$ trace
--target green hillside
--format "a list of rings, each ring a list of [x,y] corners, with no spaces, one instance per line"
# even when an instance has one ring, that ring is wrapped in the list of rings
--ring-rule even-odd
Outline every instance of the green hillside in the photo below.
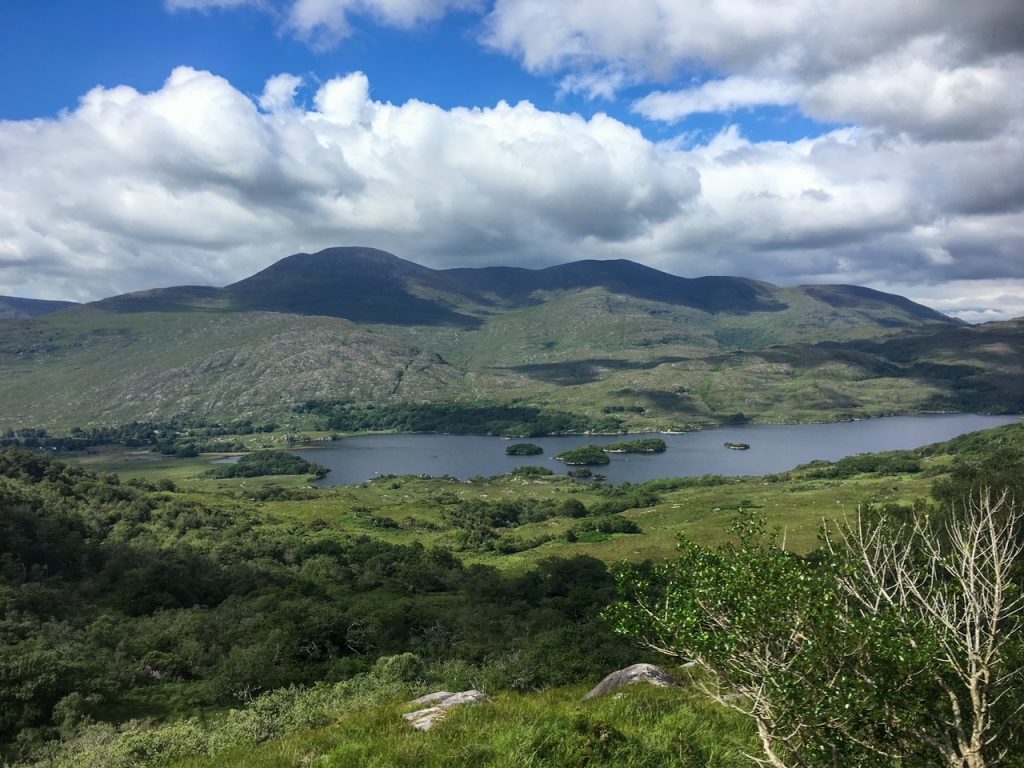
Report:
[[[611,412],[631,429],[674,429],[741,418],[764,421],[826,420],[934,410],[1020,411],[1024,406],[1020,379],[1022,327],[1016,322],[970,327],[900,297],[853,286],[778,287],[740,278],[680,278],[627,262],[582,261],[542,270],[507,268],[432,270],[372,249],[351,248],[291,256],[248,279],[224,288],[180,287],[129,294],[35,318],[0,320],[0,426],[64,428],[193,414],[218,418],[260,417],[288,421],[295,405],[313,399],[361,402],[511,402],[576,414],[595,423]]]

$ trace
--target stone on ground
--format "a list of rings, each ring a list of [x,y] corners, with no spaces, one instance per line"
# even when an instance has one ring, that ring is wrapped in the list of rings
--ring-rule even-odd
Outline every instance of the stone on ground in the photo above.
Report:
[[[584,696],[584,700],[607,695],[625,686],[637,683],[646,683],[660,687],[679,686],[680,682],[657,666],[645,663],[640,663],[616,671],[608,675],[595,687]]]
[[[403,715],[413,728],[426,731],[444,719],[451,708],[462,705],[479,703],[487,700],[487,695],[475,689],[456,693],[441,691],[428,694],[411,701],[408,705],[426,707]]]

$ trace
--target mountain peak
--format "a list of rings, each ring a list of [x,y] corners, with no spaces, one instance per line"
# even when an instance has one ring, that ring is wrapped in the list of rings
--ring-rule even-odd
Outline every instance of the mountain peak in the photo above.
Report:
[[[298,253],[282,259],[250,277],[226,287],[234,308],[342,317],[358,322],[373,323],[478,325],[478,319],[457,313],[441,301],[422,298],[415,289],[425,286],[433,287],[440,283],[437,272],[379,249],[364,247],[333,247],[314,253]]]
[[[301,269],[328,269],[365,267],[410,270],[429,270],[425,267],[399,257],[386,251],[370,247],[350,246],[329,247],[314,253],[299,252],[278,260],[263,271],[273,270],[275,271]]]

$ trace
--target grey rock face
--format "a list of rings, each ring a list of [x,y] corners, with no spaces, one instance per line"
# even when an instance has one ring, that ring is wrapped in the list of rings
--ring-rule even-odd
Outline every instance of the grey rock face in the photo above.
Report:
[[[584,700],[607,695],[625,686],[642,682],[660,687],[679,686],[680,682],[657,666],[645,663],[630,666],[612,673],[607,676],[595,687],[584,696]]]
[[[444,719],[451,708],[462,705],[480,703],[485,701],[489,698],[482,692],[474,689],[457,693],[442,691],[431,693],[413,700],[408,704],[413,706],[426,707],[403,715],[413,728],[426,731]]]

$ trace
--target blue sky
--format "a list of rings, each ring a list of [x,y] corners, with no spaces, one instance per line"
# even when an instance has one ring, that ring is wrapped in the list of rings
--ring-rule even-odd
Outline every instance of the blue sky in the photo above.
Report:
[[[642,84],[624,87],[612,99],[561,90],[559,73],[530,73],[512,58],[480,44],[486,18],[478,12],[459,11],[412,29],[397,29],[358,15],[351,35],[328,47],[311,45],[281,30],[273,15],[253,6],[170,11],[161,1],[96,0],[87,6],[76,0],[50,0],[4,8],[5,45],[0,50],[0,70],[21,75],[0,80],[0,119],[17,120],[56,115],[62,109],[74,108],[80,96],[95,85],[127,84],[143,91],[159,88],[174,67],[183,64],[219,74],[245,93],[259,95],[267,78],[285,71],[310,77],[303,96],[311,97],[316,81],[358,70],[369,75],[375,99],[400,103],[416,98],[447,108],[462,106],[492,106],[498,101],[529,101],[541,108],[591,116],[600,111],[641,128],[649,137],[663,141],[680,136],[709,137],[736,123],[753,139],[791,140],[820,134],[836,126],[805,117],[796,106],[739,109],[726,114],[702,113],[672,125],[646,119],[629,106],[651,89]],[[662,87],[713,77],[713,72],[697,67],[679,67],[673,76],[658,78]]]
[[[1005,0],[864,5],[850,0],[638,0],[625,4],[586,0],[138,0],[6,2],[0,12],[0,294],[84,300],[168,283],[230,283],[289,253],[340,244],[370,244],[434,267],[505,263],[540,266],[576,258],[630,258],[680,275],[741,274],[780,283],[849,282],[897,292],[973,321],[1024,315],[1024,6]]]

